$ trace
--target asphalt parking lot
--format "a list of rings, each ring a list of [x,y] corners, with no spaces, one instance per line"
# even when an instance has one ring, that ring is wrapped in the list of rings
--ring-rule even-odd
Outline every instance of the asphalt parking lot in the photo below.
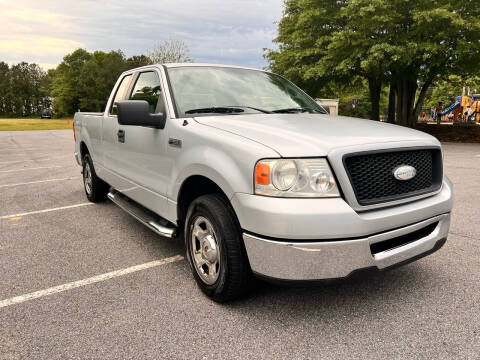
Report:
[[[97,205],[88,204],[83,191],[80,170],[73,157],[73,138],[71,130],[25,132],[0,132],[0,359],[59,359],[82,358],[110,359],[205,358],[294,358],[385,359],[390,358],[480,359],[480,145],[445,143],[445,171],[455,185],[455,204],[449,240],[439,252],[406,266],[385,273],[363,274],[350,279],[313,288],[285,288],[261,283],[253,294],[237,302],[222,305],[212,302],[197,289],[186,262],[175,255],[183,255],[183,246],[177,242],[159,237],[110,202]]]

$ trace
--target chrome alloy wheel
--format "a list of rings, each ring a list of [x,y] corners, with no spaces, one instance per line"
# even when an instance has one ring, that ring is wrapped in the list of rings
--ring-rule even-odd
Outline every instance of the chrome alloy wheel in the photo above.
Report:
[[[86,161],[83,173],[84,183],[85,189],[88,195],[91,195],[92,193],[93,185],[92,174],[90,166],[88,161]]]
[[[220,249],[217,244],[216,237],[213,227],[210,221],[204,217],[200,216],[194,220],[191,236],[191,255],[193,264],[197,273],[203,282],[209,285],[213,284],[217,281],[220,270]]]

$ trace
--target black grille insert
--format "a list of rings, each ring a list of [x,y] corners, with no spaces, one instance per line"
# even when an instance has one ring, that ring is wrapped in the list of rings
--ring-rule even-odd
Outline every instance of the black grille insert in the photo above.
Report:
[[[390,250],[407,244],[416,241],[429,235],[434,231],[437,226],[439,222],[438,221],[424,227],[420,229],[404,235],[376,243],[370,245],[372,255],[388,250]]]
[[[397,150],[381,151],[351,154],[344,156],[344,164],[359,205],[368,205],[401,199],[435,191],[440,188],[443,175],[441,153],[439,149],[423,149]],[[394,170],[400,165],[410,165],[416,169],[416,177],[405,181],[397,180],[393,175]]]

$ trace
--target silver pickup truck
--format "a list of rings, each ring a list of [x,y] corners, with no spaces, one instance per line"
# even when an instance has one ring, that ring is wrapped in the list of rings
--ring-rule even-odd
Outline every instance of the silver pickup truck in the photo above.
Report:
[[[148,66],[128,71],[120,76],[111,94],[104,113],[77,113],[74,118],[75,158],[82,167],[86,197],[95,203],[108,198],[161,236],[184,238],[187,258],[199,287],[215,301],[231,300],[241,295],[247,288],[252,275],[273,281],[312,282],[325,279],[342,278],[362,269],[386,269],[418,259],[439,249],[447,240],[452,206],[452,184],[443,174],[441,144],[434,138],[419,131],[380,122],[330,115],[301,89],[282,77],[269,72],[232,66],[196,64],[168,64]]]

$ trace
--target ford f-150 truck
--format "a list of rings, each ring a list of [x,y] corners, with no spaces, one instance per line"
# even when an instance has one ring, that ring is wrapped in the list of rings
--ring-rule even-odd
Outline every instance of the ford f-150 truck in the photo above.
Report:
[[[104,113],[77,113],[74,119],[75,157],[81,167],[86,195],[92,203],[109,199],[161,236],[184,239],[187,259],[195,279],[202,291],[216,301],[227,301],[240,296],[247,288],[252,275],[274,281],[313,281],[346,277],[360,269],[386,269],[418,259],[439,249],[447,239],[453,200],[451,183],[443,173],[441,145],[435,138],[419,131],[380,122],[330,115],[302,90],[283,77],[264,71],[232,66],[197,64],[158,64],[126,71],[120,76],[110,96]]]

